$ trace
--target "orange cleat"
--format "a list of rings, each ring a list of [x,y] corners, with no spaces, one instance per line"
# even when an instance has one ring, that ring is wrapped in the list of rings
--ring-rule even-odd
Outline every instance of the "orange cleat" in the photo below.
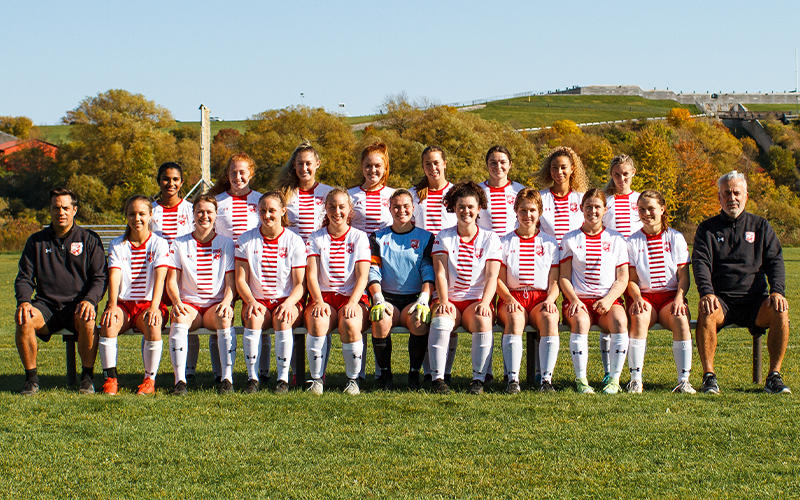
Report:
[[[116,395],[118,391],[118,378],[107,378],[104,382],[102,390],[104,394],[109,395]]]
[[[155,383],[154,379],[148,378],[146,376],[142,384],[138,386],[137,395],[147,395],[155,393]]]

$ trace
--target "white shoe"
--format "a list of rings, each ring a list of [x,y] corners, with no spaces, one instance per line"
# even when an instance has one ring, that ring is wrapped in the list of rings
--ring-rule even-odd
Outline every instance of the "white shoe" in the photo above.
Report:
[[[631,380],[627,386],[628,393],[635,394],[641,394],[643,391],[643,384],[641,380]]]
[[[359,395],[360,391],[357,380],[349,379],[345,387],[343,392],[352,396]]]
[[[309,392],[315,395],[322,395],[324,391],[322,381],[319,379],[311,379],[311,384],[307,390]]]
[[[695,394],[696,390],[692,386],[688,380],[684,380],[679,382],[677,386],[674,388],[672,392],[675,393]]]

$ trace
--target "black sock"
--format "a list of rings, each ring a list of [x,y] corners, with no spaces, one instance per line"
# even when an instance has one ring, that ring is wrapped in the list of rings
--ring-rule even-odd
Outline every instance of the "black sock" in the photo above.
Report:
[[[94,375],[93,374],[93,367],[82,367],[81,380],[83,380],[88,379],[93,380]]]
[[[389,337],[381,339],[372,337],[372,342],[376,365],[381,368],[381,372],[391,372],[391,352],[392,348],[391,335]]]
[[[409,338],[409,351],[410,369],[416,371],[420,371],[427,349],[429,335],[426,333],[425,335],[419,336],[411,334]]]
[[[26,368],[25,372],[26,382],[32,382],[38,384],[39,384],[38,372],[37,368],[35,368],[28,370]]]
[[[104,378],[117,378],[117,371],[116,367],[112,367],[102,371],[103,372]]]

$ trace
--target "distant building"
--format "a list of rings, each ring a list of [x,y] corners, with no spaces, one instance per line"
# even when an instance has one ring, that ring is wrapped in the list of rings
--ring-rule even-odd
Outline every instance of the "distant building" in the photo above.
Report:
[[[0,140],[2,140],[6,137],[12,137],[12,140],[0,143],[0,156],[10,154],[25,149],[36,147],[44,151],[45,155],[55,159],[58,149],[56,145],[37,139],[20,140],[8,134],[0,133]]]

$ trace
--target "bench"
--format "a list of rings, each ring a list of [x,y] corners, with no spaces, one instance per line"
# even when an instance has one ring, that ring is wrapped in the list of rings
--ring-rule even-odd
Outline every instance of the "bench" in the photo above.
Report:
[[[52,334],[62,336],[65,343],[66,355],[67,377],[68,384],[75,385],[77,380],[76,361],[76,343],[74,334],[65,329]],[[527,326],[525,330],[527,345],[525,362],[528,369],[526,382],[533,387],[535,373],[538,369],[538,358],[535,350],[531,348],[538,340],[538,333],[532,326]],[[753,338],[752,365],[752,377],[753,383],[762,384],[762,340],[763,330],[750,331]],[[305,342],[307,329],[303,327],[293,329],[294,337],[294,347],[304,355],[294,357],[293,372],[297,374],[306,374]],[[217,333],[204,327],[190,333],[198,335],[207,335]],[[401,327],[395,327],[391,329],[391,334],[410,334],[408,329]],[[567,325],[559,324],[559,333],[569,333],[570,329]],[[493,333],[503,333],[503,328],[496,324],[493,329]],[[666,330],[657,322],[649,330]],[[128,330],[120,335],[142,335],[138,332]],[[242,335],[245,327],[235,327],[236,335]],[[589,331],[599,333],[600,329],[594,324]],[[460,326],[455,331],[460,334],[468,332]],[[696,327],[696,321],[692,320],[689,325],[693,331]],[[168,337],[169,329],[162,330],[162,336]],[[273,334],[274,329],[264,329],[264,333]],[[732,325],[724,328],[736,328]],[[336,334],[338,330],[334,329],[332,333]]]

